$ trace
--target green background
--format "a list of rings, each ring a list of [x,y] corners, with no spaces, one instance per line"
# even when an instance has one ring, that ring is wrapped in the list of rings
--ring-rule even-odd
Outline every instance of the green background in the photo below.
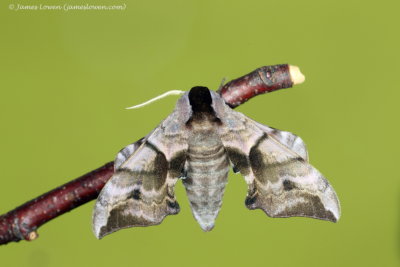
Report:
[[[304,266],[400,266],[400,237],[398,153],[399,111],[399,36],[398,1],[199,1],[166,1],[90,0],[68,1],[77,4],[126,4],[126,11],[9,11],[9,4],[65,4],[59,0],[5,0],[0,4],[0,82],[1,156],[0,213],[4,213],[34,197],[102,165],[113,158],[119,149],[145,135],[173,110],[177,97],[171,97],[141,109],[128,111],[123,109],[172,89],[188,90],[195,85],[203,85],[216,89],[224,76],[232,80],[261,66],[283,63],[298,65],[306,76],[306,83],[293,88],[258,97],[239,107],[239,111],[262,123],[300,135],[308,145],[311,163],[325,175],[334,187],[341,201],[342,216],[337,224],[305,218],[269,219],[261,210],[249,211],[245,207],[246,184],[240,175],[230,175],[222,209],[212,232],[204,233],[193,218],[181,182],[177,186],[177,197],[181,207],[180,215],[167,217],[160,226],[122,230],[97,241],[91,231],[92,202],[54,220],[39,229],[39,237],[36,241],[13,243],[0,247],[0,266]]]

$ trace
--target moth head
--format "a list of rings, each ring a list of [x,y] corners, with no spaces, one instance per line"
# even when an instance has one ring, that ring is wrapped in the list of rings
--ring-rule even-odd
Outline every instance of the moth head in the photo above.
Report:
[[[192,107],[193,112],[209,112],[213,110],[211,106],[212,104],[212,99],[210,91],[207,87],[200,86],[196,86],[191,89],[188,96],[189,100],[189,102]]]

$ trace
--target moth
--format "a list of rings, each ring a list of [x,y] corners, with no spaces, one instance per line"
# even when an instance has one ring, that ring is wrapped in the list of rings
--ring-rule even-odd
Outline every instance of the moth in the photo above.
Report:
[[[129,227],[159,225],[166,216],[177,214],[180,209],[174,194],[174,186],[179,179],[183,181],[194,217],[204,231],[211,231],[222,204],[222,200],[230,168],[244,176],[248,189],[245,205],[250,209],[262,209],[269,217],[282,217],[303,216],[335,222],[340,218],[340,205],[335,191],[326,179],[313,167],[309,164],[306,147],[301,138],[289,132],[279,130],[263,125],[228,107],[219,95],[205,87],[194,87],[179,99],[173,112],[157,127],[145,137],[121,150],[115,159],[115,173],[102,190],[95,205],[93,216],[93,231],[98,239],[117,230]]]

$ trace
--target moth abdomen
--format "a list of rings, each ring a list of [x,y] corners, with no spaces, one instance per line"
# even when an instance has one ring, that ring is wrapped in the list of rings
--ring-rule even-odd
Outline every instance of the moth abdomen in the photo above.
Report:
[[[214,226],[214,222],[222,204],[222,199],[227,181],[227,177],[229,169],[229,161],[224,147],[211,126],[208,131],[204,131],[205,128],[203,124],[202,131],[195,131],[189,140],[189,147],[187,159],[187,178],[183,180],[190,203],[193,214],[196,219],[204,231],[210,231]],[[194,127],[199,129],[199,124]]]

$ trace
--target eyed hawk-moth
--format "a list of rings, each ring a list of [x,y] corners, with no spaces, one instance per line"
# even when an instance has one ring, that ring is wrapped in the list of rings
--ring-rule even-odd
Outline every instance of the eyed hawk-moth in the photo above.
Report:
[[[230,108],[219,95],[205,87],[194,87],[179,99],[173,112],[157,127],[145,137],[121,150],[115,159],[115,173],[102,190],[95,205],[93,216],[93,230],[97,238],[127,227],[159,225],[167,215],[177,214],[180,209],[174,194],[174,187],[177,181],[181,179],[186,189],[193,215],[204,231],[209,231],[214,227],[214,223],[220,209],[230,167],[244,176],[248,189],[245,205],[250,209],[262,209],[269,217],[282,217],[303,216],[335,222],[340,218],[340,206],[336,193],[327,180],[313,167],[309,164],[306,147],[301,138],[289,132],[278,130],[261,124]]]

